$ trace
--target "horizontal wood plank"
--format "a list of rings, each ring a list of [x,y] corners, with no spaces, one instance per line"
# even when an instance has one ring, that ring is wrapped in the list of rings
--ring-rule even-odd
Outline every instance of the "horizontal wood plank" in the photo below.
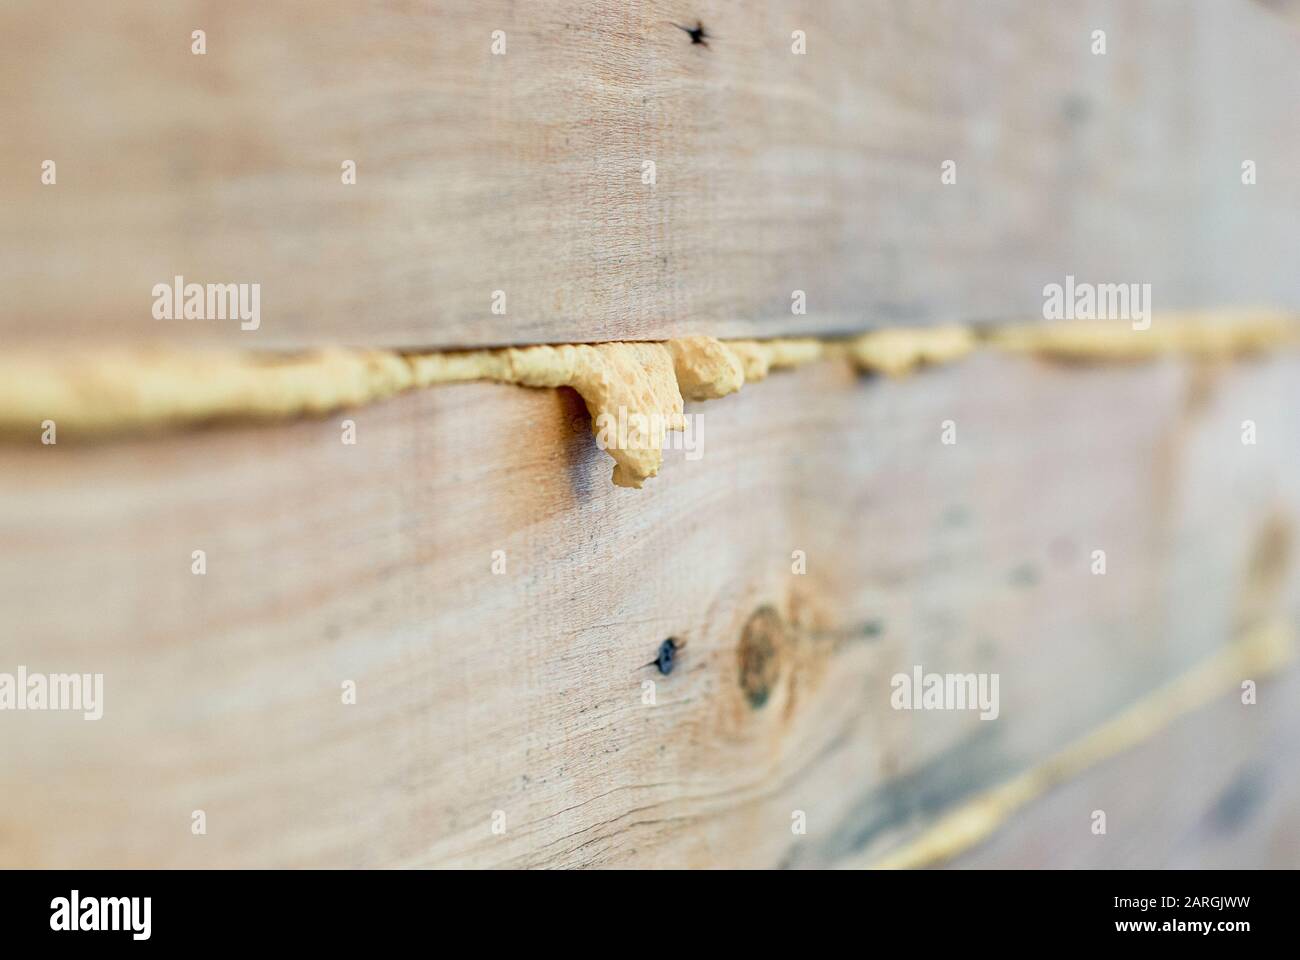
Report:
[[[661,475],[642,491],[615,489],[576,394],[484,384],[435,388],[325,419],[109,443],[0,446],[0,668],[104,673],[104,719],[28,711],[0,715],[0,866],[255,866],[466,865],[812,866],[868,859],[897,845],[943,810],[1041,758],[1228,641],[1246,616],[1297,614],[1297,580],[1286,544],[1300,513],[1297,360],[1287,355],[1216,368],[1171,361],[1139,366],[1069,368],[988,352],[902,381],[859,377],[829,362],[779,374],[739,395],[687,408],[705,424],[701,458],[670,451]],[[889,678],[918,664],[936,672],[999,672],[1001,715],[892,710]],[[669,637],[680,645],[666,676],[653,663]],[[1162,777],[1196,776],[1199,766],[1169,762]],[[1092,550],[1107,550],[1108,574],[1090,573]],[[1257,420],[1259,443],[1241,444],[1244,418]],[[343,418],[355,419],[357,444],[341,443]],[[206,812],[207,835],[191,834],[192,811]],[[192,551],[206,551],[206,574],[192,574]],[[957,443],[942,443],[943,421],[955,421]],[[343,682],[356,682],[357,703],[342,703]],[[790,829],[801,810],[808,833]]]
[[[885,324],[1039,317],[1043,286],[1071,274],[1092,282],[1149,282],[1159,309],[1245,304],[1300,307],[1300,281],[1293,262],[1300,222],[1297,35],[1264,7],[1244,0],[1194,4],[1167,0],[943,2],[626,0],[364,2],[149,0],[97,5],[61,0],[10,0],[1,7],[0,284],[0,334],[8,343],[136,343],[155,340],[294,349],[325,344],[422,347],[838,332]],[[259,329],[245,332],[235,320],[155,320],[153,287],[179,276],[192,283],[259,283]],[[704,46],[677,27],[699,21],[709,33]],[[1107,31],[1106,55],[1091,53],[1094,29]],[[1257,164],[1257,184],[1241,184],[1244,160]],[[341,163],[356,161],[356,184],[342,184]],[[206,54],[190,52],[195,29],[206,31]],[[941,164],[956,162],[956,184],[941,184]],[[807,54],[791,53],[793,31],[806,34]],[[41,183],[44,161],[56,162],[56,184]],[[793,291],[806,293],[807,313],[792,313]],[[495,30],[506,34],[505,55],[491,53]],[[655,183],[642,183],[644,161],[655,162]],[[495,291],[505,292],[504,313],[493,313]]]

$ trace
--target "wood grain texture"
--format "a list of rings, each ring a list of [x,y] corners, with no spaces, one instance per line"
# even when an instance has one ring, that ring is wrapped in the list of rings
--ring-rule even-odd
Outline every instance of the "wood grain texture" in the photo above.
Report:
[[[1300,95],[1300,37],[1254,2],[942,2],[643,0],[307,2],[143,0],[112,4],[11,0],[0,9],[0,206],[0,337],[30,343],[175,341],[289,349],[327,344],[422,347],[838,332],[886,324],[1039,317],[1046,282],[1149,282],[1161,310],[1237,303],[1300,307],[1294,252],[1300,244],[1300,136],[1292,114]],[[178,275],[194,283],[260,283],[263,321],[255,333],[221,320],[154,320],[151,288]],[[699,20],[713,37],[705,48],[673,25]],[[1092,30],[1107,30],[1107,55],[1090,53]],[[190,54],[192,30],[207,30],[207,54]],[[807,315],[791,315],[791,291],[807,292]],[[492,30],[506,31],[506,55],[490,54]],[[1241,162],[1257,163],[1258,184],[1242,186]],[[57,162],[57,185],[41,185],[41,163]],[[957,184],[940,184],[941,163],[957,162]],[[793,30],[806,31],[807,55],[791,54]],[[357,184],[341,184],[340,164],[356,161]],[[506,315],[491,313],[493,291],[506,291]],[[642,184],[642,161],[657,163],[655,185]]]
[[[358,444],[342,445],[338,418],[264,427],[225,428],[121,444],[0,447],[0,669],[103,671],[106,715],[98,722],[63,713],[0,714],[0,864],[7,866],[283,865],[812,866],[871,859],[974,792],[1040,759],[1217,648],[1251,617],[1300,613],[1291,546],[1300,505],[1298,360],[1288,355],[1218,368],[1181,363],[1066,369],[1023,358],[984,354],[902,381],[858,378],[834,363],[778,374],[752,391],[687,409],[705,418],[705,449],[697,462],[670,453],[656,485],[640,491],[613,489],[576,395],[473,383],[410,394],[355,412]],[[935,671],[1000,673],[1001,716],[891,710],[889,678],[918,664]],[[1204,731],[1217,750],[1257,750],[1263,731],[1244,723]],[[1150,774],[1169,784],[1202,775],[1202,766],[1174,753]],[[663,677],[651,662],[667,637],[682,643],[675,670]],[[1107,550],[1108,575],[1089,574],[1090,552]],[[1259,443],[1242,445],[1239,423],[1256,419]],[[207,812],[207,836],[190,835],[192,810]],[[191,574],[192,550],[207,550],[207,575]],[[357,704],[341,703],[342,681],[357,682]],[[791,835],[792,812],[807,814],[807,835]],[[792,551],[806,551],[807,575],[792,574]],[[946,419],[957,422],[957,444],[939,442]],[[506,573],[492,574],[492,550],[506,551]],[[505,812],[506,833],[491,833],[493,811]],[[656,682],[656,704],[642,703],[645,680]],[[1094,843],[1086,828],[1058,845]]]
[[[1260,684],[1258,704],[1245,706],[1232,695],[1187,718],[1167,732],[1070,783],[1026,810],[989,842],[951,864],[956,868],[1146,869],[1295,869],[1300,843],[1300,753],[1300,671],[1292,670],[1278,681]],[[1108,814],[1105,837],[1090,834],[1092,811],[1100,809]]]

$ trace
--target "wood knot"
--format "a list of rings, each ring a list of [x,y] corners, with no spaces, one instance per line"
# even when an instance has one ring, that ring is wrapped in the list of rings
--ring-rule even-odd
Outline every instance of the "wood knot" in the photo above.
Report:
[[[755,611],[743,628],[738,650],[739,682],[749,704],[755,710],[766,704],[780,678],[784,653],[788,645],[788,632],[782,617],[774,607],[766,604]]]

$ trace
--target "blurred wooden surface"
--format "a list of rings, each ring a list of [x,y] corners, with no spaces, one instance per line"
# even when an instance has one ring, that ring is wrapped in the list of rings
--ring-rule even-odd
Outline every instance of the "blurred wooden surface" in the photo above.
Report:
[[[286,0],[139,0],[101,4],[56,0],[9,0],[0,7],[0,289],[0,336],[8,343],[184,341],[293,349],[325,343],[410,347],[832,332],[883,324],[1040,317],[1043,286],[1072,274],[1087,282],[1149,282],[1160,309],[1260,304],[1298,307],[1300,36],[1259,3],[1122,0],[1089,3],[821,0],[566,0],[520,3],[503,0]],[[154,320],[151,288],[180,274],[193,283],[260,283],[263,321],[255,334],[227,320]],[[711,36],[704,47],[673,25],[699,22]],[[57,185],[41,185],[42,161],[57,162]],[[1107,54],[1092,55],[1092,30],[1106,30]],[[194,29],[206,30],[207,54],[190,53]],[[793,290],[807,293],[807,314],[791,315]],[[342,161],[356,161],[357,184],[341,184]],[[1257,163],[1257,184],[1241,184],[1242,161]],[[492,31],[506,32],[506,55],[491,55]],[[792,31],[806,32],[807,55],[791,53]],[[957,163],[957,183],[940,183],[944,161]],[[506,315],[490,312],[495,290],[506,292]],[[655,184],[642,184],[644,160],[656,162]]]
[[[976,792],[1033,764],[1227,642],[1246,617],[1300,614],[1292,545],[1300,504],[1300,359],[1287,355],[1215,369],[1178,363],[1069,369],[990,353],[902,381],[858,379],[837,363],[810,366],[691,410],[705,420],[702,459],[669,453],[663,473],[639,492],[614,488],[575,394],[478,384],[438,388],[320,421],[216,429],[106,445],[0,446],[0,668],[105,673],[105,717],[94,723],[66,713],[0,714],[0,866],[249,866],[472,865],[811,866],[873,860]],[[1295,677],[1261,684],[1261,706],[1244,708],[1228,696],[1173,731],[1148,764],[1121,757],[1047,798],[971,858],[980,864],[1228,862],[1215,830],[1188,832],[1239,772],[1262,783],[1277,818],[1257,822],[1251,848],[1294,867],[1295,740],[1276,726]],[[929,671],[1000,673],[1000,716],[891,710],[889,678],[917,664]],[[1088,810],[1115,807],[1104,848],[1088,831]],[[667,637],[684,644],[669,676],[649,665]],[[1107,550],[1108,574],[1090,574],[1091,550]],[[1257,421],[1258,444],[1241,444],[1241,420]],[[357,445],[340,443],[343,418],[356,420]],[[207,551],[207,575],[191,574],[193,550]],[[194,809],[206,811],[207,835],[190,834]],[[957,444],[941,444],[942,421],[956,421]],[[807,574],[792,574],[792,551],[806,551]],[[807,835],[791,834],[795,810],[807,815]],[[492,574],[493,550],[505,550],[506,572]],[[346,680],[357,683],[357,704],[341,702]],[[643,704],[643,681],[655,681],[655,705]],[[759,665],[742,688],[740,662]],[[1050,851],[1027,840],[1050,831]]]
[[[1300,670],[1292,669],[1283,679],[1259,685],[1259,703],[1247,708],[1231,695],[1181,721],[1133,751],[1119,755],[1025,809],[989,842],[952,862],[958,868],[1017,867],[1056,869],[1141,868],[1190,869],[1296,869],[1300,856],[1300,744]],[[1092,810],[1107,812],[1107,835],[1089,836]]]

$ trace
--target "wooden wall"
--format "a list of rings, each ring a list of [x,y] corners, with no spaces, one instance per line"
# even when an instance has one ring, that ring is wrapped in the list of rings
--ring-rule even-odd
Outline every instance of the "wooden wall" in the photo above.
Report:
[[[855,376],[844,363],[815,363],[701,407],[702,457],[674,453],[643,491],[615,489],[576,394],[487,384],[444,386],[326,417],[89,443],[7,439],[0,450],[0,670],[103,672],[104,719],[41,711],[0,713],[0,867],[289,866],[854,866],[880,863],[980,796],[1051,758],[1263,622],[1296,626],[1300,589],[1292,557],[1300,513],[1300,359],[1284,351],[1247,362],[1066,366],[986,351],[902,381]],[[329,344],[412,348],[714,336],[785,336],[937,322],[1034,321],[1048,282],[1151,283],[1155,308],[1300,307],[1299,32],[1287,4],[1161,0],[942,2],[647,0],[284,2],[10,0],[0,7],[0,335],[6,349],[221,347],[294,351]],[[1227,681],[1222,695],[1017,808],[953,862],[973,866],[1298,865],[1295,667]],[[1000,674],[1000,717],[892,710],[889,678],[918,664],[937,672]],[[179,274],[194,282],[260,283],[263,323],[153,319],[151,288]],[[667,639],[680,645],[671,674],[652,664]],[[1238,680],[1258,679],[1259,703],[1239,703]],[[1089,829],[1096,808],[1111,812],[1105,838]],[[674,25],[702,23],[707,47]]]

